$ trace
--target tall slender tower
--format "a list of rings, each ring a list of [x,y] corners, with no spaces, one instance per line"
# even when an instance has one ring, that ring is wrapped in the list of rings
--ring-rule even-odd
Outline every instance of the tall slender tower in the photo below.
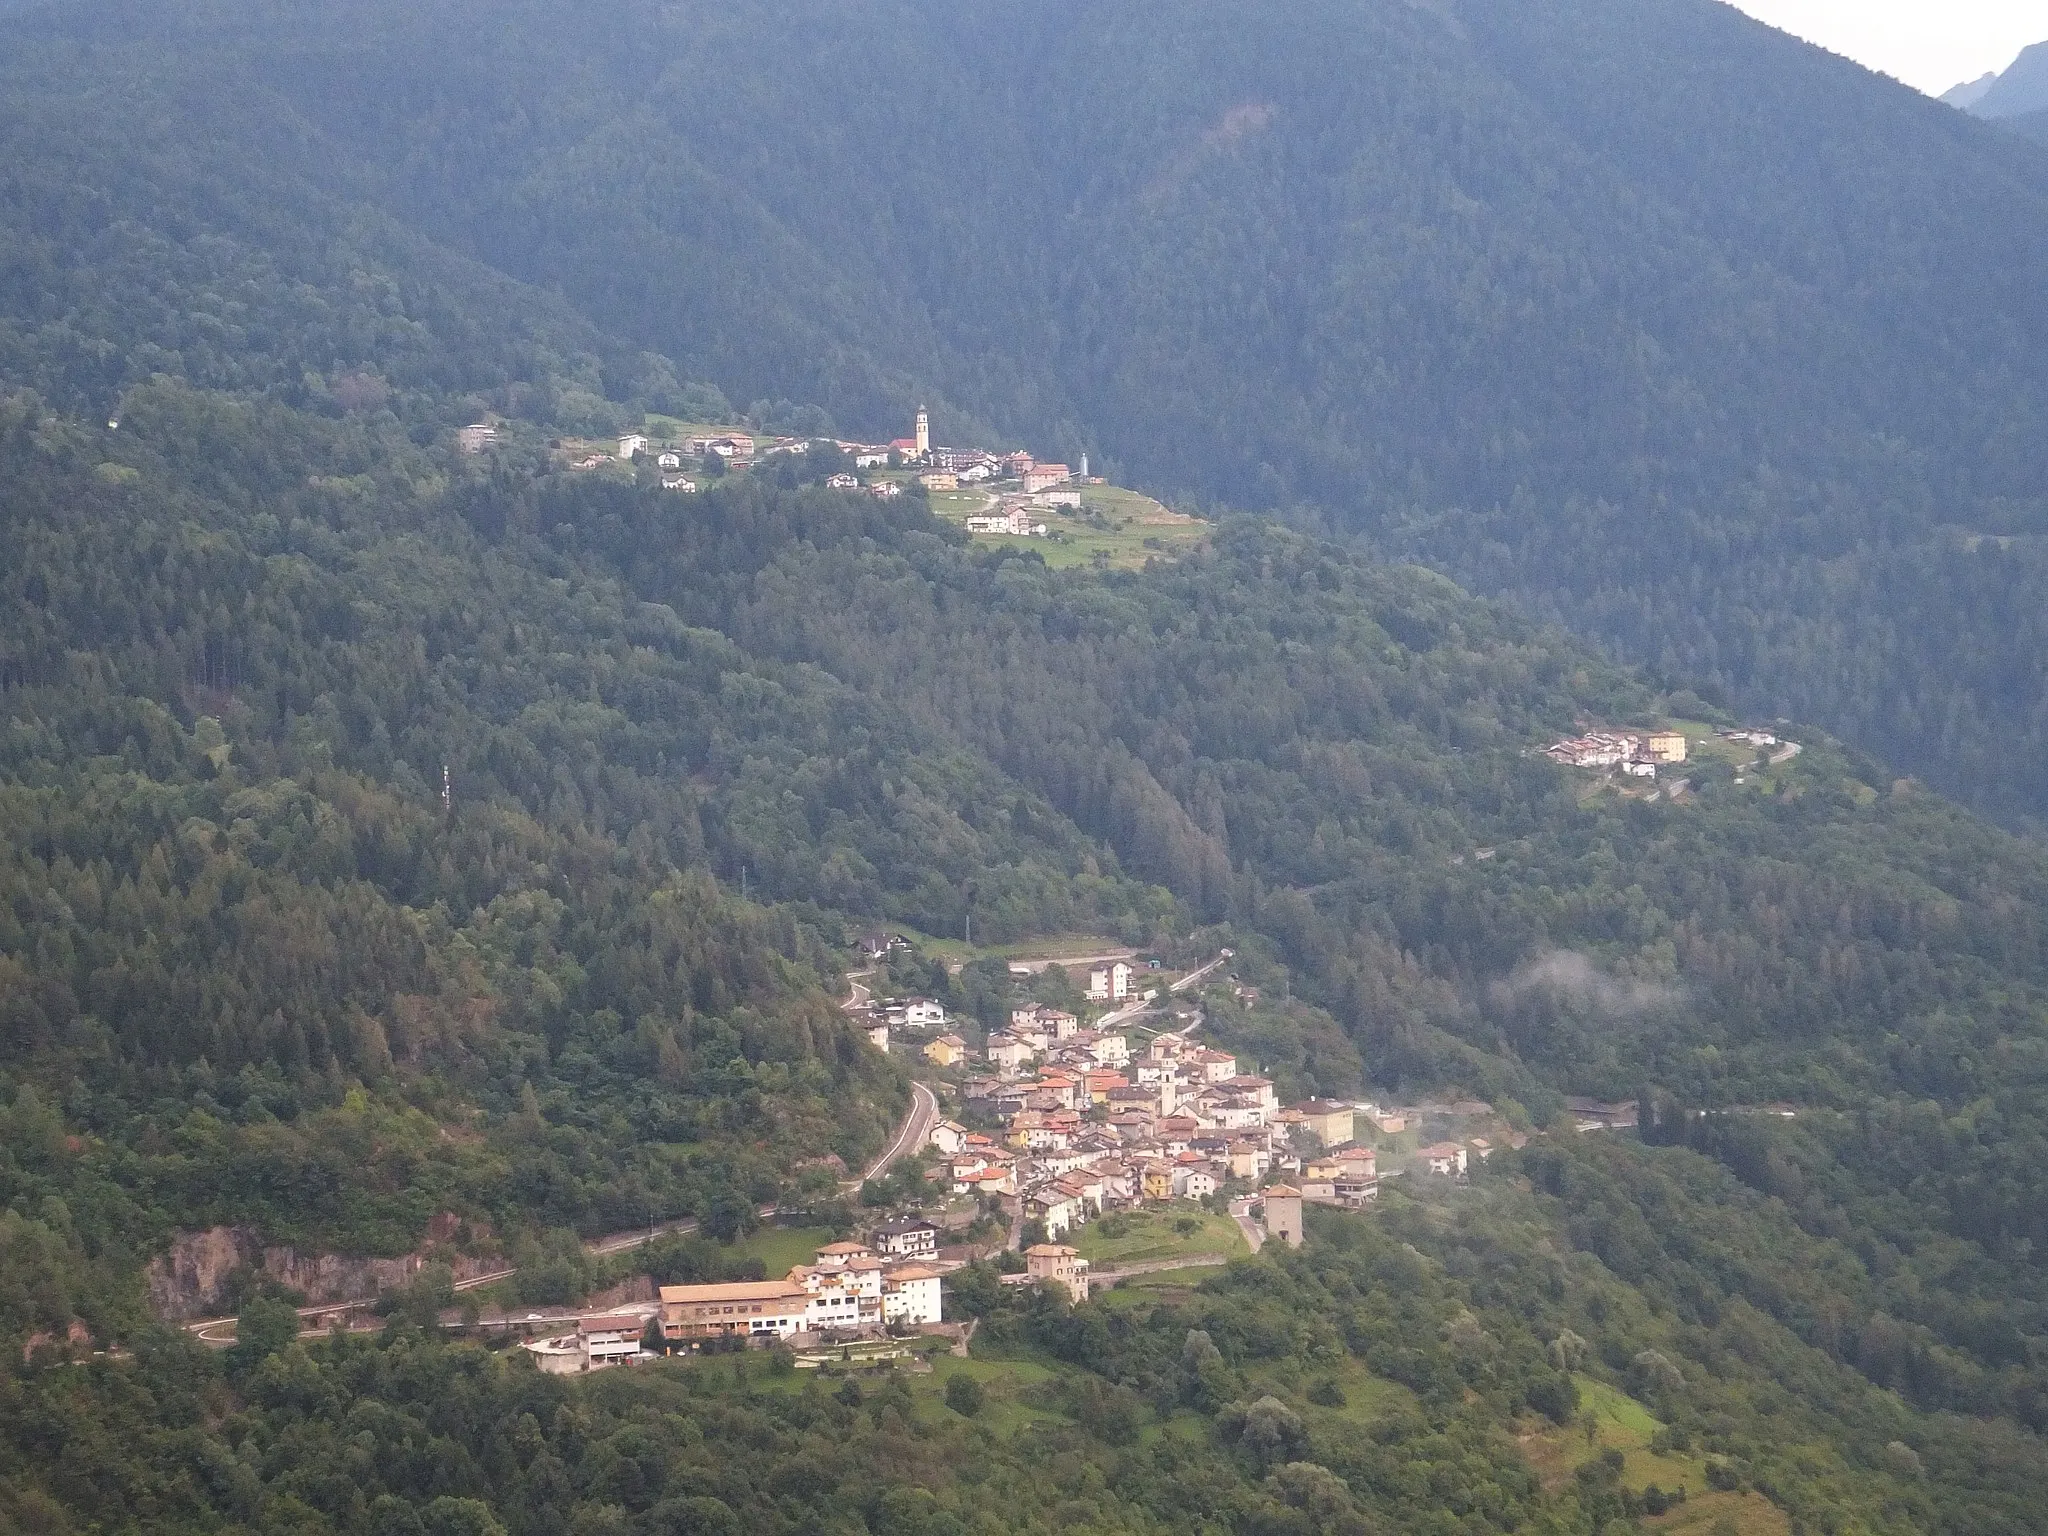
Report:
[[[917,455],[921,458],[929,455],[931,449],[929,415],[926,406],[920,405],[917,412],[915,422],[915,438]]]

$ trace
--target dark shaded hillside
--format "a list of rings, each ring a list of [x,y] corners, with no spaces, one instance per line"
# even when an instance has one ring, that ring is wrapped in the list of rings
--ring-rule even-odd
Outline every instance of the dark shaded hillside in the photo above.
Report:
[[[2000,120],[2000,126],[2039,142],[2048,144],[2048,108],[2014,117]]]
[[[675,401],[681,375],[711,378],[736,401],[814,399],[850,427],[880,433],[929,391],[943,436],[983,434],[1118,462],[1150,484],[1363,534],[1765,711],[1817,719],[1999,815],[2026,821],[2048,807],[2048,704],[2028,623],[2043,604],[2048,426],[2048,165],[2032,147],[1701,0],[1446,0],[1439,6],[1292,0],[1260,24],[1211,0],[1064,3],[762,0],[743,5],[290,6],[251,12],[227,0],[207,8],[51,12],[10,23],[5,356],[52,399],[96,402],[157,369],[315,400],[364,355],[366,327],[432,335],[461,312],[493,334],[494,362],[461,374],[425,351],[390,372],[401,397],[425,378],[530,415],[601,423],[616,403]],[[297,298],[245,298],[273,270]]]

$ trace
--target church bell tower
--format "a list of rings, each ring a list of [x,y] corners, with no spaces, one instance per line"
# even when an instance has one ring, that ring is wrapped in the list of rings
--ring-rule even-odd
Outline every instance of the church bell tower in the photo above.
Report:
[[[927,408],[920,404],[915,419],[915,433],[916,453],[920,459],[929,455],[931,449],[929,416]]]

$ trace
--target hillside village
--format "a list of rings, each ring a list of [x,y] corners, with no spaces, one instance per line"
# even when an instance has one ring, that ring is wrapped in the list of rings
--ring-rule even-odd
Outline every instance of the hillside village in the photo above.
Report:
[[[777,457],[806,455],[828,447],[846,462],[824,480],[831,489],[862,490],[880,497],[900,496],[912,481],[928,492],[1013,484],[1015,493],[998,499],[1005,510],[985,531],[1034,532],[1033,524],[1018,514],[1026,507],[1079,506],[1078,485],[1106,483],[1089,475],[1085,454],[1078,471],[1063,463],[1041,462],[1024,452],[936,446],[931,440],[929,411],[919,407],[912,435],[885,443],[758,434],[738,428],[657,435],[652,430],[621,433],[615,454],[588,442],[557,441],[556,452],[568,469],[583,472],[648,465],[659,471],[663,489],[688,494],[701,490],[706,479],[747,472]],[[479,455],[499,441],[500,427],[481,421],[458,430],[457,444],[465,454]]]
[[[1695,724],[1692,735],[1674,725],[1649,730],[1588,729],[1581,735],[1562,738],[1543,748],[1540,755],[1561,765],[1591,771],[1622,782],[1638,781],[1650,788],[1667,772],[1704,759],[1725,762],[1735,770],[1735,783],[1744,783],[1748,773],[1785,764],[1802,753],[1798,743],[1781,740],[1774,730],[1754,725],[1711,730]],[[1671,798],[1682,799],[1690,783],[1687,777],[1679,777],[1667,783]]]
[[[551,448],[557,466],[572,473],[627,474],[671,493],[692,496],[723,480],[802,461],[806,479],[831,489],[889,499],[913,493],[927,498],[932,510],[980,538],[1041,540],[1098,561],[1133,563],[1200,537],[1207,525],[1091,474],[1085,453],[1077,466],[1039,460],[1028,452],[944,446],[932,443],[929,411],[918,409],[911,435],[883,442],[767,434],[656,418],[611,440],[556,439]],[[504,427],[486,420],[461,428],[456,435],[461,452],[479,456],[499,444]]]
[[[1056,1240],[1111,1211],[1183,1201],[1212,1203],[1255,1200],[1275,1180],[1307,1202],[1362,1209],[1378,1199],[1383,1169],[1373,1133],[1396,1138],[1424,1120],[1492,1122],[1493,1110],[1481,1102],[1399,1109],[1310,1098],[1282,1104],[1274,1082],[1200,1039],[1201,1011],[1187,1009],[1178,1028],[1148,1029],[1172,999],[1230,960],[1228,953],[1167,987],[1148,984],[1157,973],[1119,959],[1091,965],[1078,977],[1096,1019],[1040,1003],[1013,1008],[1006,1028],[989,1031],[978,1051],[956,1030],[941,1003],[921,997],[856,1000],[847,1011],[880,1049],[914,1052],[954,1088],[961,1113],[934,1126],[930,1142],[939,1155],[928,1176],[941,1192],[1012,1212],[1022,1227]],[[1496,1148],[1489,1136],[1425,1144],[1390,1173],[1461,1177]],[[1619,1124],[1634,1106],[1590,1106],[1581,1120]],[[1255,1004],[1257,993],[1231,979],[1221,983]]]
[[[1153,960],[1107,959],[1077,967],[1072,979],[1086,999],[1085,1013],[1035,1002],[1013,1008],[1006,1024],[972,1047],[944,1004],[924,996],[872,998],[858,982],[843,1009],[877,1049],[909,1057],[954,1108],[931,1123],[918,1157],[923,1194],[891,1200],[860,1235],[826,1243],[779,1277],[661,1286],[656,1300],[566,1321],[574,1327],[524,1344],[544,1372],[584,1372],[680,1354],[778,1343],[803,1367],[837,1362],[844,1350],[904,1347],[919,1334],[963,1340],[946,1302],[947,1276],[992,1253],[1004,1284],[1057,1286],[1077,1303],[1121,1271],[1098,1272],[1075,1244],[1094,1223],[1109,1228],[1126,1212],[1201,1213],[1227,1213],[1251,1248],[1266,1240],[1300,1244],[1306,1205],[1371,1209],[1386,1179],[1464,1180],[1500,1146],[1527,1142],[1479,1100],[1394,1106],[1313,1098],[1282,1104],[1274,1081],[1198,1037],[1204,1021],[1197,990],[1205,981],[1254,1006],[1259,992],[1223,972],[1228,952],[1172,981]],[[1581,1132],[1634,1125],[1636,1105],[1573,1098],[1567,1104]],[[870,962],[910,947],[907,940],[878,933],[860,945]],[[1198,1253],[1163,1264],[1220,1262],[1223,1255]],[[994,1245],[967,1239],[994,1226]]]

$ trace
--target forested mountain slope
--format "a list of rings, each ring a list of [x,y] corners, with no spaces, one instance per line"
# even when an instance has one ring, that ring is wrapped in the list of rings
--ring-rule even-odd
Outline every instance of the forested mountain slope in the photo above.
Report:
[[[1897,775],[1897,764],[1993,765],[1987,701],[2031,698],[2039,412],[2035,152],[1699,6],[1303,5],[1279,28],[1213,9],[931,7],[262,6],[224,0],[170,11],[46,9],[7,26],[0,127],[0,1523],[35,1529],[546,1533],[814,1530],[1604,1531],[1653,1518],[1645,1478],[1689,1478],[1701,1526],[1972,1535],[2041,1529],[2048,1400],[2048,855]],[[577,1236],[687,1212],[729,1230],[763,1198],[810,1199],[878,1142],[907,1085],[835,1008],[847,935],[881,920],[947,933],[1094,931],[1195,953],[1228,943],[1268,1001],[1209,1022],[1294,1094],[1472,1090],[1540,1130],[1573,1092],[1643,1099],[1642,1142],[1544,1135],[1466,1189],[1320,1225],[1309,1250],[1072,1311],[966,1277],[996,1411],[979,1425],[929,1383],[832,1390],[679,1370],[581,1386],[422,1337],[423,1292],[381,1341],[299,1347],[273,1302],[224,1361],[151,1323],[137,1274],[177,1229],[222,1222],[310,1249],[402,1252],[448,1212],[465,1247],[579,1278]],[[723,405],[700,371],[742,398],[819,400],[863,426],[940,387],[943,426],[1106,446],[1154,478],[1364,531],[1638,643],[1674,675],[1652,678],[1430,572],[1249,518],[1141,571],[1054,570],[1030,552],[975,544],[920,504],[829,492],[795,455],[696,498],[561,468],[548,437]],[[1797,725],[1804,752],[1759,774],[1694,763],[1686,796],[1622,798],[1534,751],[1579,721],[1729,720],[1681,684],[1723,666],[1700,635],[1813,685],[1814,713],[1897,727],[1892,763]],[[14,1347],[73,1323],[121,1353],[74,1368]],[[2002,716],[2019,808],[2034,715]],[[451,429],[492,410],[501,443],[466,456]],[[1617,1463],[1593,1451],[1610,1420],[1636,1436]],[[2001,534],[1933,553],[1946,524]]]
[[[1736,1514],[1881,1530],[2030,1530],[2048,1396],[2030,1348],[2048,1304],[2030,1165],[2041,1133],[2048,859],[1813,735],[1768,795],[1703,766],[1687,805],[1595,799],[1528,749],[1581,715],[1625,720],[1660,703],[1642,682],[1436,578],[1253,523],[1221,530],[1211,551],[1138,573],[1051,572],[1032,555],[976,548],[919,508],[758,479],[691,498],[556,472],[514,439],[486,463],[418,443],[390,411],[335,417],[158,383],[128,393],[117,431],[12,405],[4,425],[6,892],[0,987],[6,1042],[4,1317],[11,1334],[82,1318],[135,1359],[10,1373],[0,1392],[0,1506],[20,1525],[219,1529],[237,1520],[346,1532],[798,1529],[821,1498],[880,1531],[1073,1524],[1076,1485],[1106,1523],[1156,1531],[1223,1509],[1230,1529],[1597,1529],[1676,1476]],[[987,1440],[921,1388],[837,1394],[666,1372],[585,1392],[413,1334],[305,1350],[258,1326],[224,1363],[154,1333],[135,1302],[134,1268],[175,1223],[233,1220],[309,1244],[399,1247],[443,1208],[517,1239],[780,1192],[796,1156],[869,1146],[893,1082],[822,995],[848,920],[895,912],[935,926],[967,911],[996,932],[1085,921],[1241,946],[1241,963],[1300,1000],[1241,1027],[1283,1043],[1288,1091],[1468,1084],[1546,1120],[1561,1090],[1645,1091],[1663,1109],[1798,1098],[1800,1122],[1666,1119],[1693,1148],[1539,1144],[1499,1182],[1367,1229],[1335,1222],[1300,1261],[1256,1265],[1152,1305],[1142,1293],[1069,1315],[961,1282],[1005,1414]],[[1529,1459],[1585,1394],[1621,1389],[1674,1425],[1650,1461],[1540,1477]],[[54,1422],[126,1491],[46,1452]],[[712,883],[748,868],[765,910]],[[704,1448],[751,1444],[741,1475]]]
[[[477,396],[588,419],[607,397],[664,399],[678,387],[648,348],[741,401],[808,400],[875,434],[931,393],[942,439],[982,432],[1117,463],[1151,485],[1360,533],[1769,712],[1815,719],[2001,816],[2029,820],[2048,806],[2039,646],[2048,371],[2041,292],[2048,249],[2048,161],[2036,149],[1702,0],[1287,1],[1266,7],[914,0],[515,6],[353,0],[343,5],[46,8],[8,26],[8,343],[53,397],[108,402],[119,384],[167,367],[213,383],[240,344],[280,358],[260,375],[279,393],[330,390],[367,324],[417,325],[422,287],[489,286],[476,262],[560,295],[531,305],[482,375],[450,381]],[[250,262],[274,267],[299,297],[275,316],[233,291]],[[386,381],[401,390],[434,362],[418,356]]]
[[[2030,1159],[2043,1117],[2048,858],[1821,739],[1766,781],[1701,764],[1685,805],[1593,799],[1532,749],[1578,718],[1649,718],[1660,702],[1642,683],[1418,570],[1390,568],[1257,524],[1221,530],[1211,552],[1129,575],[1050,571],[1033,555],[975,549],[919,507],[753,480],[693,498],[558,472],[512,444],[492,463],[416,444],[391,415],[337,419],[157,385],[130,392],[118,432],[13,410],[7,430],[9,921],[4,940],[12,1073],[88,1137],[86,1163],[23,1173],[25,1192],[79,1179],[125,1211],[120,1253],[144,1252],[169,1226],[225,1219],[341,1246],[401,1246],[441,1207],[506,1227],[627,1225],[642,1206],[705,1211],[726,1192],[771,1196],[797,1156],[869,1146],[890,1084],[822,995],[847,925],[884,916],[1000,937],[1097,925],[1163,940],[1218,922],[1315,1006],[1262,1028],[1302,1041],[1290,1092],[1466,1083],[1548,1120],[1564,1091],[1655,1092],[1694,1107],[1792,1098],[1813,1112],[1797,1129],[1701,1141],[1833,1242],[1857,1227],[1887,1234],[1829,1335],[1849,1359],[1875,1316],[1903,1329],[1926,1404],[2038,1418],[2048,1394],[2025,1344],[2048,1316]],[[711,875],[781,904],[764,918],[704,883]],[[433,1138],[475,1116],[482,1140]],[[387,1150],[355,1175],[362,1137]]]

